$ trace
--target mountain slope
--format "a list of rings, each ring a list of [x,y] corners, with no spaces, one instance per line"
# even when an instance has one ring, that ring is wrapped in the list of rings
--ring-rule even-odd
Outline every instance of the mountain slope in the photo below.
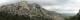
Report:
[[[45,10],[46,9],[41,8],[41,6],[35,3],[33,4],[27,4],[27,2],[23,1],[21,2],[12,4],[4,5],[0,7],[0,20],[64,20],[63,16],[62,18],[61,15],[57,14],[54,10],[53,12]]]

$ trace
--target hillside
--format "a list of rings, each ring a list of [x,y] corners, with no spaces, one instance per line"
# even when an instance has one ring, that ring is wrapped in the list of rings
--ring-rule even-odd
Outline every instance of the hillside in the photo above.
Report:
[[[61,15],[54,11],[50,12],[52,11],[48,11],[42,8],[41,7],[41,6],[35,3],[33,4],[27,4],[27,2],[23,1],[24,2],[20,2],[12,4],[4,5],[0,7],[0,20],[64,20],[64,19]]]

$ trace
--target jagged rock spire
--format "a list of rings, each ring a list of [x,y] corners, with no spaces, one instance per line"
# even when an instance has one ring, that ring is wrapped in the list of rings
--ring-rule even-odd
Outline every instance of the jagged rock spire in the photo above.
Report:
[[[29,10],[29,7],[27,5],[27,1],[22,1],[22,2],[18,4],[23,7],[22,8],[22,9],[19,10],[22,10],[24,8],[25,9]]]
[[[80,15],[80,8],[79,11],[77,14],[78,15]]]
[[[80,14],[80,10],[79,8],[79,12]]]

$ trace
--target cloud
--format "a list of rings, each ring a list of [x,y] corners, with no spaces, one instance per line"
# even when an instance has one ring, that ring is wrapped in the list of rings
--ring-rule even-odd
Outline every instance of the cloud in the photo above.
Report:
[[[19,2],[19,0],[0,0],[0,5],[12,4],[13,3]]]
[[[27,0],[29,4],[30,3],[36,3],[44,5],[51,5],[58,4],[68,1],[66,0]]]

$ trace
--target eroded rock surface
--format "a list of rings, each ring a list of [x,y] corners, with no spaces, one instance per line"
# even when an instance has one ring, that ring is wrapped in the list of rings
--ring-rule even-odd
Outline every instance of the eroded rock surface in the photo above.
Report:
[[[41,6],[35,3],[33,4],[26,4],[28,3],[24,1],[22,2],[12,4],[4,5],[0,7],[0,20],[64,20],[64,19],[60,14],[56,14],[58,13],[54,11],[53,12],[45,10],[46,9],[41,8]]]

